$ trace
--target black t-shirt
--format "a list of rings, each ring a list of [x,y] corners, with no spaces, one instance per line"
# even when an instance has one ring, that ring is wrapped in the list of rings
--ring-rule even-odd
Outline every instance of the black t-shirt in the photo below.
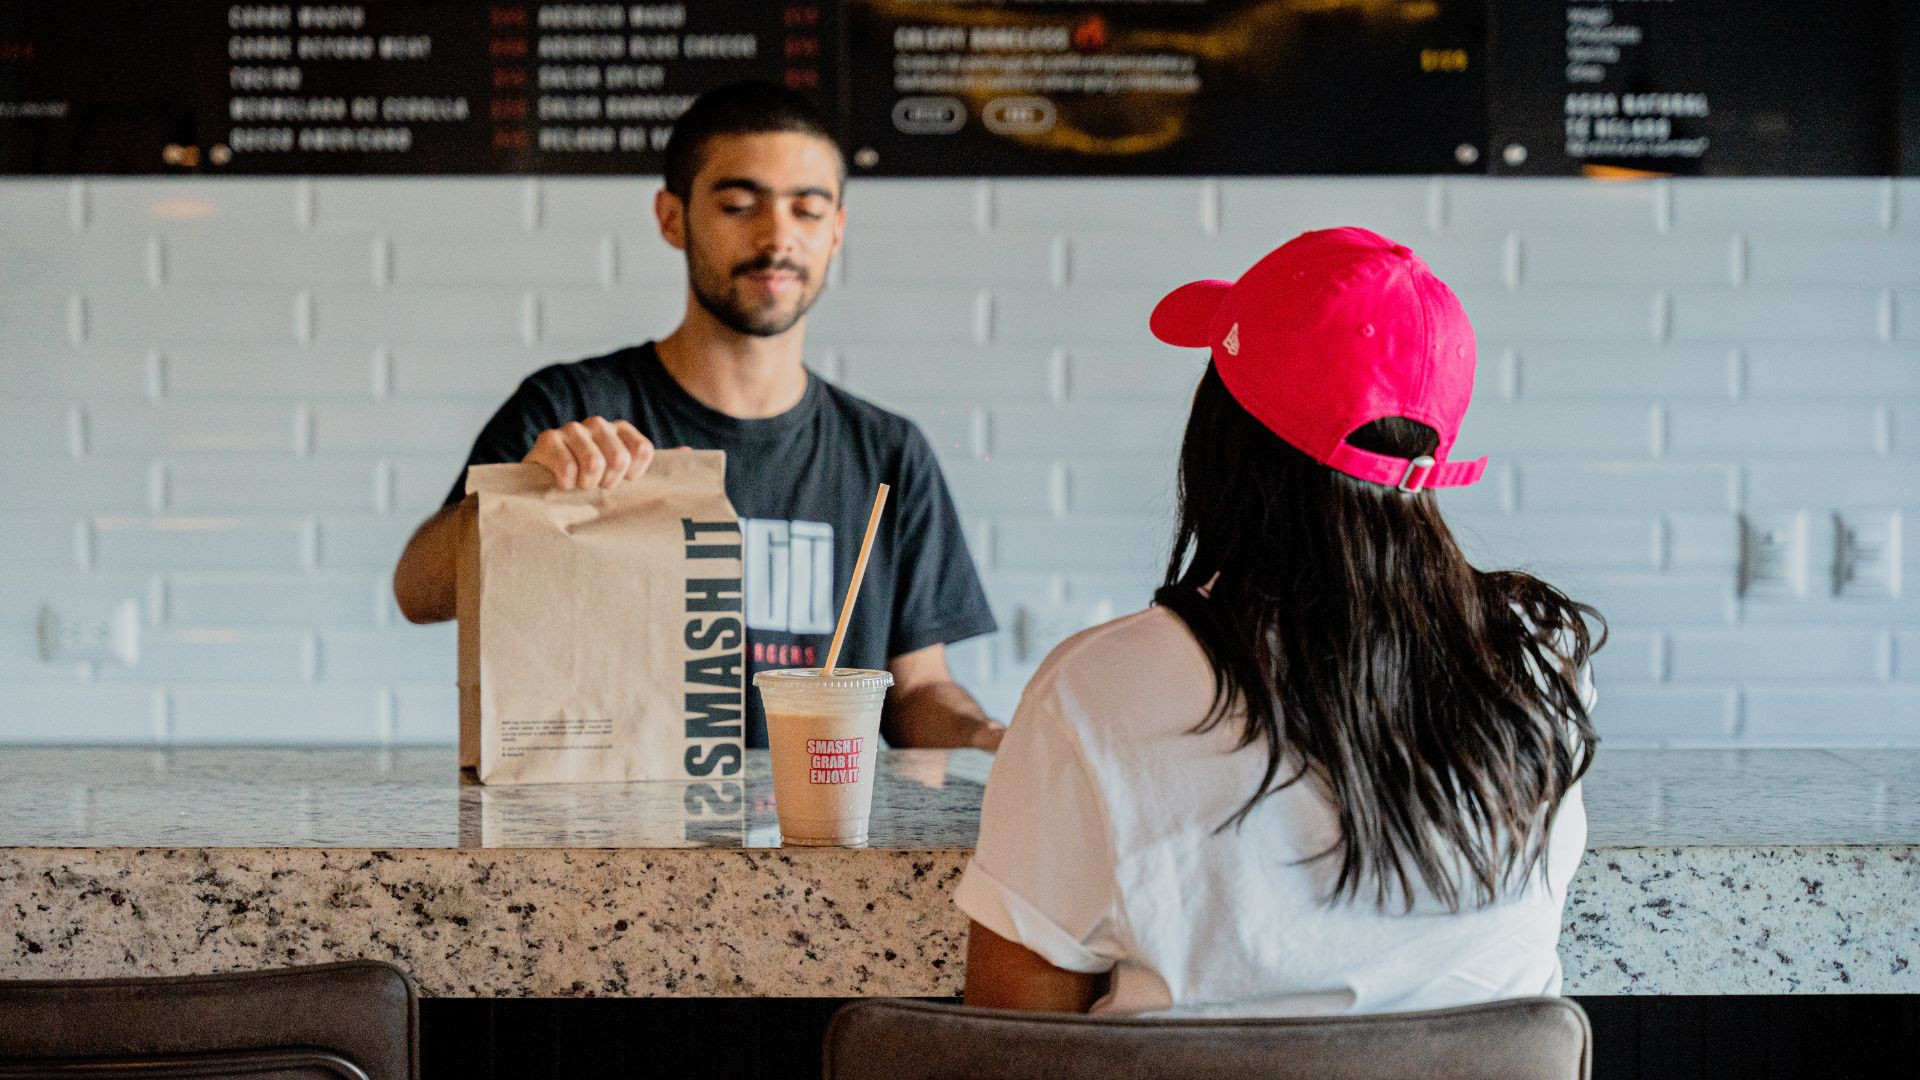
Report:
[[[542,431],[596,416],[630,421],[659,448],[687,447],[727,451],[726,489],[743,526],[748,633],[747,746],[766,747],[765,721],[750,673],[773,668],[819,666],[825,661],[846,582],[850,580],[878,483],[892,485],[839,664],[883,670],[889,659],[930,645],[956,642],[996,629],[940,469],[923,434],[912,422],[861,400],[811,373],[800,404],[780,415],[761,419],[737,419],[702,405],[670,376],[650,342],[598,357],[547,367],[528,377],[482,429],[469,456],[468,465],[519,462]],[[464,472],[446,497],[450,507],[464,495]]]

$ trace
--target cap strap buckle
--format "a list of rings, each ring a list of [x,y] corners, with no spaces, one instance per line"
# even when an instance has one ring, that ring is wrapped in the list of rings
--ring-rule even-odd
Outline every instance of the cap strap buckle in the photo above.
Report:
[[[1405,472],[1396,486],[1398,491],[1404,494],[1413,494],[1425,490],[1427,480],[1437,462],[1431,455],[1420,455],[1408,461]]]

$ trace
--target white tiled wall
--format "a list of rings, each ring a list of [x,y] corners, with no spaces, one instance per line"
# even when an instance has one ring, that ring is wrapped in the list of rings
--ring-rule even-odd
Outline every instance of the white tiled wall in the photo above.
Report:
[[[1620,744],[1920,744],[1920,605],[1915,599],[1920,501],[1920,181],[1557,182],[1318,179],[856,182],[846,254],[811,324],[814,366],[920,422],[942,453],[1005,632],[955,651],[960,676],[1003,714],[1047,644],[1092,615],[1141,605],[1165,555],[1174,446],[1200,359],[1151,342],[1144,317],[1164,288],[1197,276],[1230,276],[1301,228],[1366,224],[1414,245],[1459,289],[1482,334],[1482,380],[1461,448],[1495,458],[1483,485],[1444,497],[1477,557],[1535,568],[1611,615],[1616,640],[1601,658],[1602,728]],[[386,580],[402,541],[450,483],[476,427],[525,371],[666,331],[682,306],[680,262],[653,232],[644,180],[0,181],[0,742],[440,742],[454,733],[452,630],[407,626],[393,609]],[[144,624],[140,664],[41,661],[33,628],[43,604],[82,621],[134,599]],[[1891,528],[1896,589],[1835,595],[1845,529]],[[1796,538],[1790,586],[1740,590],[1743,527]]]

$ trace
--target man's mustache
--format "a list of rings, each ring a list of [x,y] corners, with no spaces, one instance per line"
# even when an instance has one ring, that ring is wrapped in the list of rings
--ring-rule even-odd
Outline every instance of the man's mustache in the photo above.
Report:
[[[786,260],[764,255],[737,265],[732,272],[732,276],[741,276],[746,274],[773,271],[784,271],[793,273],[801,282],[808,281],[809,275],[805,268]]]

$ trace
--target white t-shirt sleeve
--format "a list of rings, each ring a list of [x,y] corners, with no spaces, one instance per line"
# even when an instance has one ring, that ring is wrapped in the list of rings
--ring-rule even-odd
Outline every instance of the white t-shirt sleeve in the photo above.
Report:
[[[970,917],[1003,938],[1025,946],[1059,968],[1088,974],[1110,971],[1119,955],[1114,936],[1115,890],[1112,848],[1101,798],[1082,758],[1075,735],[1061,714],[1052,686],[1035,684],[1022,700],[996,758],[983,799],[979,841],[954,895],[957,906]]]

